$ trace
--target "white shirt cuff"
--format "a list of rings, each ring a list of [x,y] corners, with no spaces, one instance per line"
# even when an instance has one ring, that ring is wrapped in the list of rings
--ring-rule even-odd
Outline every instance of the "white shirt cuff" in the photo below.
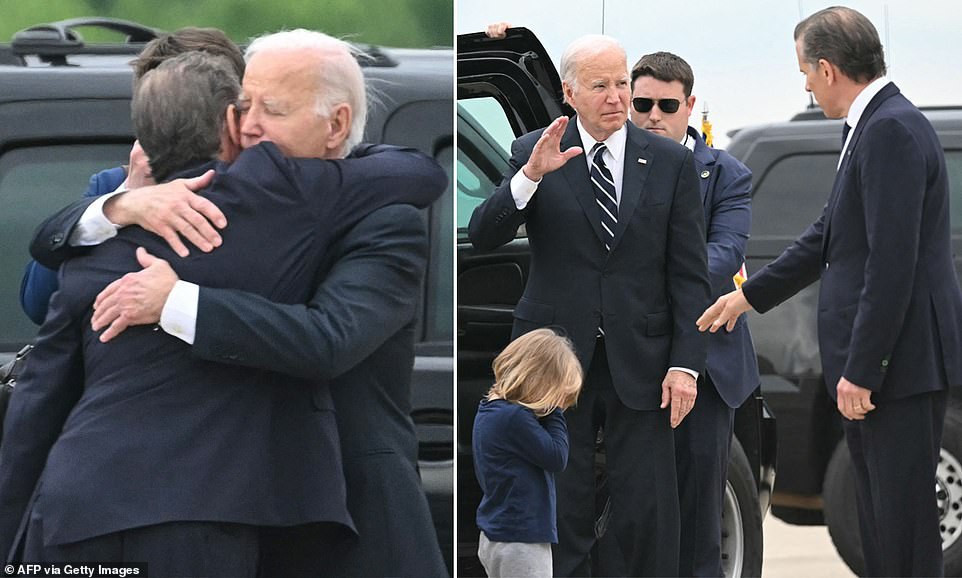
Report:
[[[675,370],[680,371],[687,373],[691,375],[697,380],[699,376],[699,372],[687,368],[679,367],[669,367],[669,371]]]
[[[168,296],[161,314],[160,325],[164,331],[192,345],[195,339],[197,314],[199,295],[199,286],[189,282],[178,280]]]
[[[511,178],[510,186],[511,192],[515,202],[516,208],[520,210],[524,209],[538,188],[540,181],[533,181],[526,176],[522,170],[518,170],[515,176]]]
[[[115,191],[100,196],[86,208],[68,239],[69,246],[91,246],[100,244],[115,236],[121,227],[109,221],[104,214],[103,207],[105,202],[110,198],[116,195],[127,191],[125,181]]]

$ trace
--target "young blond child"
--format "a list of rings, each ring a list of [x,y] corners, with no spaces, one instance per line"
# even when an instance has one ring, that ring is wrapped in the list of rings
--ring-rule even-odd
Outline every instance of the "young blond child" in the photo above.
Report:
[[[565,469],[568,456],[568,434],[562,411],[576,403],[582,384],[582,369],[569,340],[548,329],[537,329],[520,337],[508,345],[493,363],[495,382],[479,406],[473,427],[473,453],[476,475],[483,493],[476,520],[481,532],[479,539],[479,557],[489,577],[550,577],[552,573],[551,543],[557,543],[555,483],[554,474]]]

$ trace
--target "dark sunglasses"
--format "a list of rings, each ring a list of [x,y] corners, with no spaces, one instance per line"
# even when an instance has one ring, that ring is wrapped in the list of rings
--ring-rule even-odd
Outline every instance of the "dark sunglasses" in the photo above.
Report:
[[[635,110],[641,113],[649,113],[656,103],[663,113],[671,114],[677,112],[680,106],[680,100],[669,98],[657,100],[643,97],[636,97],[632,99],[632,103]]]

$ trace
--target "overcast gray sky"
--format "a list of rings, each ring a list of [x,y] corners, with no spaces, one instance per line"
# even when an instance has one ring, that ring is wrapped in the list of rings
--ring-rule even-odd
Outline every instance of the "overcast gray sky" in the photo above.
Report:
[[[885,49],[890,78],[898,84],[904,94],[917,105],[962,104],[962,2],[955,0],[875,0],[826,2],[810,0],[663,0],[656,2],[644,0],[455,0],[457,33],[482,31],[489,22],[504,21],[531,29],[538,36],[557,65],[564,48],[572,39],[587,33],[606,33],[619,39],[626,47],[629,67],[643,54],[661,50],[671,51],[686,59],[695,72],[696,113],[707,101],[717,145],[724,146],[728,140],[723,133],[748,125],[786,120],[809,104],[794,51],[793,28],[801,18],[830,5],[844,4],[862,12],[877,26]],[[700,127],[700,115],[692,115],[692,124]]]

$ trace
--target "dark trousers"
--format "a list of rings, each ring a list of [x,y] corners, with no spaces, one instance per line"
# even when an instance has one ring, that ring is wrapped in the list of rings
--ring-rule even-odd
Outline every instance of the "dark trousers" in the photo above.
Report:
[[[698,392],[693,409],[674,431],[681,517],[680,565],[679,570],[680,576],[717,577],[723,576],[721,562],[721,518],[733,429],[735,411],[723,401],[708,375],[699,379]]]
[[[46,546],[43,542],[43,521],[34,509],[30,515],[25,537],[22,561],[30,563],[147,563],[148,574],[151,578],[204,576],[213,578],[254,577],[313,578],[324,575],[331,575],[330,564],[336,555],[351,543],[350,533],[338,524],[319,523],[287,527],[262,527],[244,524],[212,522],[170,522],[111,533],[72,543]]]
[[[599,340],[577,406],[565,412],[569,436],[569,456],[567,468],[556,477],[559,543],[553,550],[553,567],[556,576],[586,576],[591,574],[590,552],[595,542],[594,524],[597,514],[595,500],[595,446],[599,428],[603,428],[606,451],[606,465],[611,502],[611,515],[608,532],[613,534],[617,547],[608,550],[620,554],[623,560],[606,561],[606,566],[623,569],[627,576],[674,576],[678,574],[679,510],[675,466],[674,441],[667,410],[639,411],[626,408],[613,388],[603,340]]]
[[[117,564],[128,563],[147,563],[147,573],[152,578],[195,576],[231,578],[252,577],[257,575],[259,555],[259,531],[255,525],[203,522],[173,522],[142,527],[108,534],[72,543],[47,546],[43,544],[43,524],[36,512],[32,512],[25,538],[23,560],[28,563],[80,564],[85,563]]]
[[[943,390],[902,399],[877,401],[876,408],[862,421],[844,420],[843,427],[854,465],[858,514],[866,576],[943,576],[943,568],[939,516],[934,490],[948,393]]]

